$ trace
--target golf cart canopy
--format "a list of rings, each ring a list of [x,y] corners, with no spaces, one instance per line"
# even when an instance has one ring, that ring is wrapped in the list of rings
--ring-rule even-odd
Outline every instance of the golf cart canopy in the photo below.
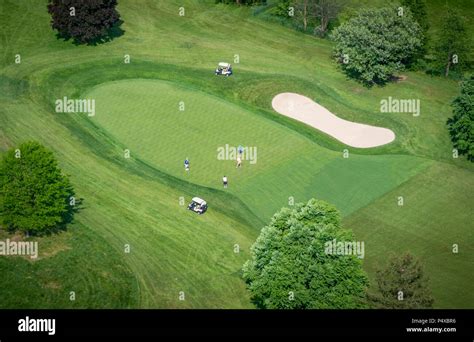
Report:
[[[192,202],[194,202],[202,206],[206,205],[207,203],[202,199],[197,197],[193,197],[195,198],[192,198]]]
[[[231,65],[229,63],[221,62],[217,65],[221,68],[229,68]]]

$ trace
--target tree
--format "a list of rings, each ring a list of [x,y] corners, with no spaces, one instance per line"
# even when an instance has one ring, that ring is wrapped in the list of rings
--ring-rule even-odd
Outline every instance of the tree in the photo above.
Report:
[[[294,209],[283,208],[273,216],[269,225],[263,228],[260,235],[251,249],[251,259],[246,262],[243,268],[243,276],[247,283],[252,296],[252,301],[260,308],[299,308],[352,308],[363,307],[362,299],[368,282],[359,258],[354,255],[341,255],[327,252],[327,244],[333,241],[353,241],[353,236],[350,231],[340,229],[340,214],[331,204],[313,199],[305,204],[297,204]]]
[[[438,38],[435,45],[435,52],[436,64],[443,66],[445,78],[446,76],[447,78],[452,67],[456,66],[462,66],[467,60],[470,49],[470,43],[468,30],[465,23],[465,19],[461,16],[457,10],[448,7],[446,10],[446,15],[443,20]]]
[[[297,20],[299,19],[302,21],[303,25],[303,31],[307,31],[308,26],[311,19],[315,17],[316,1],[318,0],[294,0],[293,5],[295,9],[295,15]]]
[[[20,230],[27,233],[38,234],[47,233],[62,227],[72,220],[73,208],[70,204],[70,198],[75,194],[67,177],[61,173],[53,154],[37,142],[28,142],[20,145],[18,149],[10,149],[4,156],[0,165],[0,222],[10,231]]]
[[[373,308],[400,309],[412,309],[431,308],[434,301],[428,286],[428,278],[425,276],[421,262],[408,253],[398,256],[391,257],[386,267],[376,271],[376,278],[377,288],[375,292],[368,292],[368,298],[369,302]]]
[[[402,15],[396,7],[386,7],[382,8],[370,8],[359,11],[358,15],[341,25],[333,31],[331,37],[336,42],[335,55],[341,64],[343,69],[348,75],[357,79],[366,85],[383,84],[390,80],[396,72],[401,71],[422,45],[422,34],[420,26],[414,20],[409,10],[404,10]]]
[[[419,25],[422,31],[423,35],[422,43],[422,47],[420,50],[420,57],[422,57],[422,54],[426,53],[428,41],[428,36],[429,24],[425,0],[402,0],[401,5],[409,9],[413,17]]]
[[[48,11],[51,15],[52,19],[52,28],[58,31],[60,36],[66,39],[73,38],[76,43],[93,43],[102,40],[104,41],[109,40],[115,35],[121,35],[123,32],[119,27],[121,23],[119,14],[116,8],[117,4],[117,0],[89,0],[85,1],[79,0],[49,0]]]
[[[316,17],[320,20],[320,27],[315,29],[315,34],[316,34],[322,37],[326,36],[328,28],[329,22],[334,19],[336,19],[338,15],[344,6],[345,0],[317,0],[315,8],[315,13]]]
[[[466,155],[468,160],[474,163],[474,76],[472,75],[461,84],[461,93],[452,103],[453,112],[454,114],[452,118],[448,119],[447,123],[453,146],[457,150],[460,155]]]

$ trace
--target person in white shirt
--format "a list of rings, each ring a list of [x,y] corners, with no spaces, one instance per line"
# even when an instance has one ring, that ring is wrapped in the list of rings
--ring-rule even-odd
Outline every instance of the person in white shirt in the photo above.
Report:
[[[226,176],[224,175],[223,179],[221,180],[223,180],[223,184],[224,188],[227,188],[228,184],[228,180]]]
[[[238,157],[237,158],[237,164],[236,168],[242,167],[241,166],[242,161],[240,156]]]

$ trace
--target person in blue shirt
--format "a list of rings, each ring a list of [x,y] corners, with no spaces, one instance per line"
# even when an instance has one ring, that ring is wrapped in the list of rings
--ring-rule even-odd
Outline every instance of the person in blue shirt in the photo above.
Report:
[[[186,158],[184,162],[184,166],[186,171],[189,171],[190,167],[190,164],[188,158]]]

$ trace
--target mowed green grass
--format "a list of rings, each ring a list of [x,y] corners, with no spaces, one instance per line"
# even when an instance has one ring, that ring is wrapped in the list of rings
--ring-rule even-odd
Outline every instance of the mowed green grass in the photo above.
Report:
[[[474,210],[474,180],[467,171],[444,164],[437,163],[366,207],[345,218],[344,226],[353,229],[357,237],[365,242],[366,257],[365,266],[371,274],[376,267],[384,266],[390,255],[409,251],[423,260],[433,293],[436,307],[453,308],[472,308],[472,284],[474,280],[474,233],[472,229],[472,214]],[[398,205],[398,196],[403,196],[403,206]],[[458,252],[454,253],[454,245],[458,245]]]
[[[3,307],[16,307],[21,298],[22,307],[49,307],[96,307],[189,308],[250,307],[248,295],[239,275],[240,266],[248,257],[248,250],[257,233],[242,223],[228,217],[216,209],[203,216],[195,215],[179,203],[182,196],[188,204],[192,196],[188,189],[170,188],[158,182],[153,174],[141,177],[136,174],[136,164],[133,160],[119,165],[96,156],[78,139],[71,139],[66,130],[47,113],[31,107],[24,107],[14,116],[1,115],[2,127],[15,127],[16,134],[33,139],[41,140],[50,148],[62,146],[57,152],[61,165],[76,186],[77,196],[84,199],[76,219],[80,225],[70,227],[70,231],[76,243],[61,253],[51,255],[39,244],[41,260],[23,263],[20,267],[12,267],[18,262],[12,259],[9,267],[1,267],[4,274],[2,285],[10,291],[1,291],[7,298],[1,301]],[[38,266],[40,271],[49,266],[49,273],[42,276],[65,289],[56,297],[51,294],[38,300],[36,291],[23,291],[25,286],[16,286],[19,278],[27,284],[34,278],[33,285],[47,287],[47,283],[38,278]],[[118,287],[115,291],[128,293],[128,297],[119,300],[106,292],[107,287]],[[72,302],[64,299],[64,292],[72,287],[80,301]],[[60,234],[51,238],[50,245],[63,245],[64,237]],[[109,275],[102,277],[95,276],[89,269],[98,269]],[[182,290],[187,300],[179,301],[179,294]],[[105,294],[101,301],[96,301],[95,296]],[[130,245],[130,253],[125,252],[125,245]],[[35,120],[35,117],[49,118],[51,120]],[[234,252],[235,244],[239,245],[239,253]],[[6,135],[14,137],[13,133],[7,129]],[[66,257],[72,264],[62,264]],[[81,281],[86,275],[88,282]],[[76,230],[85,230],[82,235]]]
[[[239,196],[262,220],[267,221],[276,210],[289,204],[291,199],[301,202],[314,197],[325,199],[336,204],[344,215],[364,206],[427,166],[428,162],[422,159],[409,156],[360,156],[355,154],[343,159],[343,154],[325,149],[294,131],[242,108],[205,93],[168,82],[145,80],[128,80],[119,82],[105,83],[96,87],[82,97],[97,100],[96,114],[91,120],[106,130],[136,156],[150,162],[156,167],[171,175],[205,186],[221,189],[224,174],[229,178],[229,187],[226,191]],[[257,151],[253,161],[244,159],[242,168],[236,168],[235,159],[219,160],[220,148],[225,150],[226,145],[235,148],[241,145]],[[185,158],[190,158],[191,168],[189,173],[185,172],[183,163]]]
[[[293,198],[298,202],[315,196],[336,204],[346,218],[344,226],[354,229],[358,240],[365,240],[367,254],[364,265],[373,280],[374,265],[387,259],[384,252],[409,250],[423,258],[432,281],[437,307],[474,307],[474,284],[466,274],[472,274],[472,255],[460,252],[449,264],[448,277],[441,277],[436,266],[445,264],[446,252],[438,253],[440,237],[472,236],[472,198],[462,196],[473,182],[472,165],[461,159],[453,159],[445,122],[451,114],[449,104],[458,91],[457,82],[410,72],[406,81],[381,88],[366,89],[345,77],[331,59],[331,44],[252,17],[249,9],[214,5],[214,1],[184,1],[122,0],[119,5],[125,35],[100,46],[78,46],[56,39],[45,7],[47,1],[5,0],[0,5],[0,20],[4,28],[0,37],[0,148],[4,150],[28,139],[38,140],[53,150],[65,172],[70,175],[79,197],[84,198],[83,208],[68,232],[44,240],[43,258],[34,262],[1,257],[1,307],[252,308],[240,271],[250,246],[271,214]],[[393,144],[370,150],[350,149],[350,158],[342,159],[344,145],[308,127],[276,114],[270,107],[272,97],[282,91],[295,91],[311,97],[341,117],[394,129],[398,138]],[[425,211],[406,203],[403,219],[391,208],[393,193],[413,182],[414,192],[424,179],[419,177],[432,168],[440,171],[430,178],[430,189],[419,194],[426,202]],[[216,161],[216,144],[257,145],[259,163],[236,170],[233,161]],[[97,97],[98,115],[92,119],[80,114],[54,114],[54,101],[64,96],[77,97],[90,93]],[[388,97],[421,99],[421,117],[379,112],[380,100]],[[179,204],[182,196],[186,202],[197,194],[207,199],[212,207],[205,216],[196,216]],[[219,60],[232,62],[235,54],[240,56],[233,78],[216,78],[212,72]],[[440,208],[457,208],[464,214],[442,220],[433,215],[443,212]],[[224,173],[229,176],[231,187],[224,193],[220,181]],[[191,158],[191,174],[184,174],[183,158]],[[377,228],[392,222],[391,232],[373,233]],[[77,302],[68,301],[68,291],[76,291]],[[179,100],[185,101],[186,112],[177,112]],[[424,229],[423,240],[412,239],[413,234]],[[16,52],[22,54],[22,64],[13,64]],[[428,255],[419,252],[430,245],[436,251]],[[123,149],[130,148],[132,159],[123,158]],[[186,7],[186,17],[178,17],[179,6]],[[124,54],[131,54],[131,64],[123,64]],[[131,245],[131,254],[124,253],[125,244]],[[179,301],[179,291],[184,291],[186,300]],[[453,186],[444,187],[447,178],[452,179]],[[436,189],[443,189],[443,196],[434,196]],[[241,249],[234,253],[236,243]]]
[[[26,240],[38,242],[38,258],[32,259],[27,256],[4,257],[0,258],[0,269],[2,273],[0,280],[1,291],[0,298],[1,308],[51,308],[55,309],[68,308],[102,308],[133,307],[137,304],[138,285],[132,272],[122,261],[121,255],[97,234],[81,224],[74,224],[67,232],[55,237],[31,238]],[[0,230],[0,240],[25,240],[21,235],[12,236]]]

